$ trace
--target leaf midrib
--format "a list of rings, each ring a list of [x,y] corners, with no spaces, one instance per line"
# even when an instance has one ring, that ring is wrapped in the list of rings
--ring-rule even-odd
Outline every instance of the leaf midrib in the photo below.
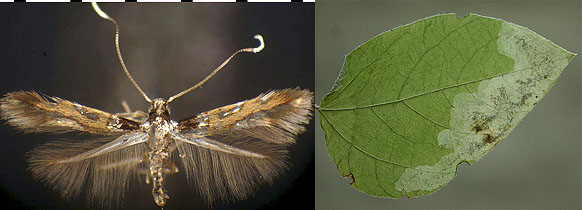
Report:
[[[472,84],[478,82],[503,76],[529,70],[530,69],[538,66],[533,66],[522,69],[504,73],[494,75],[474,80],[445,87],[422,93],[421,93],[403,98],[390,101],[373,104],[353,107],[328,108],[320,106],[318,110],[323,111],[340,111],[360,109],[369,108],[384,105],[396,103],[400,102],[425,95],[441,91],[452,88],[458,87],[464,85]],[[554,60],[557,61],[564,59],[568,59],[570,57],[561,58]]]

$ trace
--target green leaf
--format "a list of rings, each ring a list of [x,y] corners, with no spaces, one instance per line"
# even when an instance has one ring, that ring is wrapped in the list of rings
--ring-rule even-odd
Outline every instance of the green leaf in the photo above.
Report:
[[[458,164],[465,162],[471,164],[480,159],[506,137],[547,92],[575,54],[570,53],[526,28],[497,19],[473,14],[459,19],[454,13],[430,17],[388,31],[373,38],[350,53],[347,57],[332,90],[323,98],[318,109],[322,127],[325,132],[327,148],[341,175],[352,178],[352,186],[365,193],[376,196],[398,198],[403,196],[414,197],[429,194],[441,188],[454,178]]]

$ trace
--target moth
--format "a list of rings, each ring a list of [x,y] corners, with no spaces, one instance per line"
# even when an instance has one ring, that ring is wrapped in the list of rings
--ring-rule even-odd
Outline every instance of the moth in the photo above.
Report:
[[[259,47],[241,49],[235,52],[204,79],[195,85],[166,99],[150,99],[134,80],[125,65],[119,49],[119,27],[116,21],[100,9],[96,3],[91,3],[97,14],[115,25],[115,46],[124,74],[150,105],[148,112],[133,111],[124,103],[125,113],[109,113],[56,97],[45,96],[33,91],[18,91],[7,93],[0,101],[0,115],[7,124],[24,133],[47,133],[58,134],[75,132],[99,135],[104,137],[85,141],[54,141],[39,146],[28,153],[29,170],[34,177],[61,193],[62,197],[69,198],[85,193],[90,202],[109,207],[119,205],[131,180],[138,176],[145,175],[145,183],[151,184],[153,200],[160,208],[167,204],[171,193],[167,191],[164,184],[169,175],[183,171],[209,206],[218,200],[226,202],[245,199],[252,195],[258,185],[272,182],[288,168],[288,148],[295,143],[295,138],[304,131],[312,116],[313,92],[298,88],[269,91],[255,98],[218,108],[178,121],[171,120],[169,103],[201,86],[219,71],[236,55],[243,52],[259,53],[264,47],[264,41],[261,35],[254,36],[261,42]]]

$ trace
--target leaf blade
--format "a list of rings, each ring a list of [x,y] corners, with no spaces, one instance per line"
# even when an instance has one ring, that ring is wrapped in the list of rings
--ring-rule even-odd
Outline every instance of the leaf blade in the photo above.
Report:
[[[429,194],[441,188],[454,177],[457,165],[462,162],[472,163],[479,159],[505,137],[545,94],[574,55],[548,41],[528,29],[500,20],[472,14],[464,18],[458,18],[453,14],[430,17],[389,31],[377,36],[350,53],[346,58],[339,77],[331,92],[324,97],[318,110],[322,127],[326,133],[328,151],[342,176],[350,176],[354,181],[353,186],[361,191],[372,195],[396,198],[405,195],[412,197]]]

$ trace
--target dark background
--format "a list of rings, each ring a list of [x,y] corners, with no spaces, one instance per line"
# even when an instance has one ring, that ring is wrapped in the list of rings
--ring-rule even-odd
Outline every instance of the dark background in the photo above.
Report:
[[[396,199],[378,198],[363,194],[349,185],[350,180],[341,177],[327,152],[323,132],[316,118],[316,208],[327,209],[405,209],[580,209],[582,201],[581,184],[582,159],[581,154],[582,103],[581,82],[582,49],[581,44],[582,6],[580,1],[409,1],[331,2],[318,0],[316,6],[316,104],[329,91],[337,77],[346,54],[373,37],[388,30],[437,14],[455,13],[460,17],[473,13],[501,19],[526,27],[567,50],[578,54],[565,69],[547,94],[504,140],[480,160],[470,166],[464,163],[459,165],[456,178],[443,188],[426,197]]]
[[[127,66],[137,82],[150,98],[166,98],[197,83],[237,49],[258,46],[258,41],[252,38],[256,34],[263,34],[267,47],[258,54],[240,54],[218,74],[199,89],[178,99],[171,104],[173,120],[179,120],[204,111],[255,97],[261,93],[273,89],[301,87],[314,91],[314,4],[166,4],[134,3],[130,4],[101,4],[102,9],[117,20],[121,29],[120,37],[121,49]],[[0,5],[0,73],[0,90],[2,94],[18,90],[35,90],[50,96],[56,96],[111,113],[122,112],[121,101],[126,99],[132,109],[147,110],[148,105],[123,73],[115,53],[113,24],[97,16],[89,4],[33,4],[13,3]],[[21,134],[4,124],[0,129],[0,197],[10,200],[2,203],[3,207],[35,209],[87,209],[83,195],[68,201],[61,200],[58,193],[34,180],[26,170],[25,153],[38,145],[62,136],[38,134]],[[314,124],[312,120],[306,133],[299,136],[298,144],[291,148],[292,168],[272,186],[265,185],[250,199],[227,205],[217,204],[215,208],[240,208],[244,209],[289,207],[298,208],[313,208],[314,204]],[[184,173],[169,176],[167,188],[171,197],[164,209],[192,209],[205,208],[195,190],[187,187]],[[158,209],[151,195],[151,186],[140,182],[131,186],[125,200],[125,209]],[[66,134],[65,138],[76,138]]]

